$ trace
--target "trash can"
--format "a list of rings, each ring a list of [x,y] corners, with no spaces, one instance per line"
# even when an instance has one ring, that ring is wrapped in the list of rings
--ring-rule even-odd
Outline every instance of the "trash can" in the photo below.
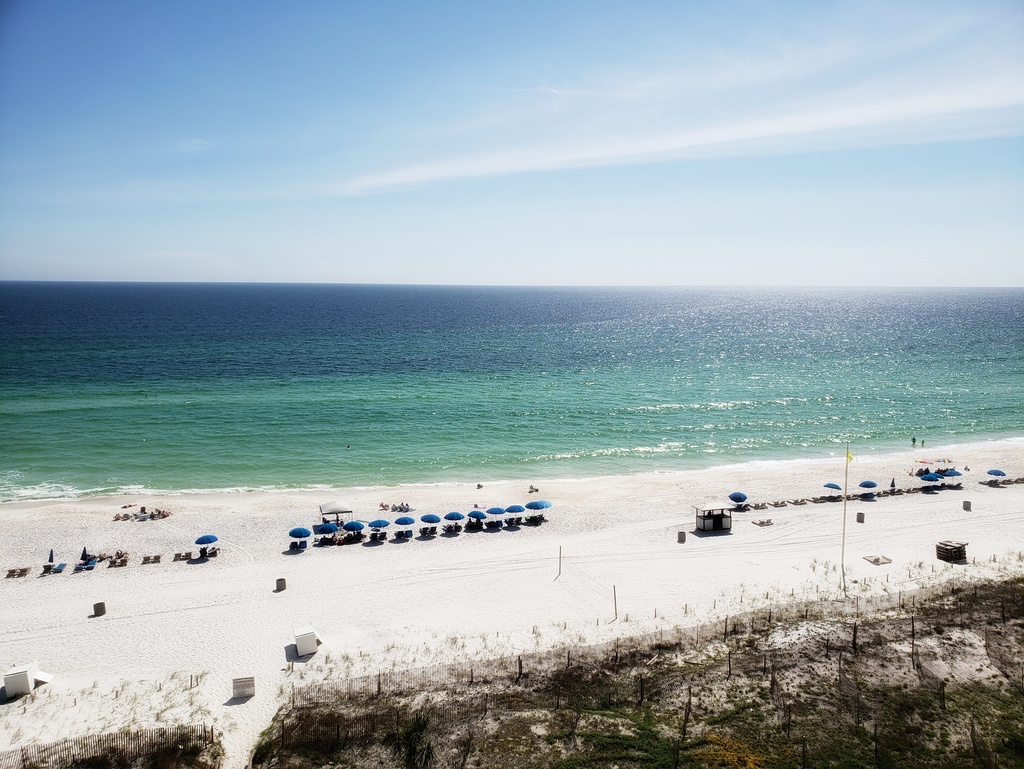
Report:
[[[972,507],[971,506],[971,501],[963,501],[963,510],[966,511],[971,511]]]
[[[686,539],[686,531],[679,531],[677,534],[677,543],[685,543]]]
[[[105,602],[94,603],[93,610],[93,617],[99,617],[105,615],[106,611]]]
[[[278,578],[276,581],[276,591],[279,592],[286,590],[286,578]]]
[[[864,523],[865,521],[865,513],[863,512],[858,512],[856,515],[856,519],[857,523]]]

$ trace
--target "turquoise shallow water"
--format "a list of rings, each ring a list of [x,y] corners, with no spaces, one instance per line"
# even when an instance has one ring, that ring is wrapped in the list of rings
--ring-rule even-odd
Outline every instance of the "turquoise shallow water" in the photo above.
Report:
[[[824,455],[849,440],[863,452],[907,447],[912,436],[933,445],[1024,434],[1024,290],[885,291],[701,289],[580,289],[363,286],[0,283],[0,500],[122,492],[337,486],[564,477],[687,469],[725,463]]]

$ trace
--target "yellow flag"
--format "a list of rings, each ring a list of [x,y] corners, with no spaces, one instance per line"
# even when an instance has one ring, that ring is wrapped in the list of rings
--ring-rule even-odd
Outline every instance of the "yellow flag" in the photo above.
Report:
[[[854,457],[853,457],[848,448],[847,452],[846,457],[848,463],[853,461]]]

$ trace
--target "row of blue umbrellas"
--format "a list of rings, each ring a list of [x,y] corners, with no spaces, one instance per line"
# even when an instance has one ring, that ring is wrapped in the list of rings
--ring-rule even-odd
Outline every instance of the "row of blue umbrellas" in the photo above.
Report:
[[[450,521],[459,521],[468,517],[475,520],[484,520],[488,515],[499,516],[508,513],[523,513],[529,510],[540,510],[550,508],[551,502],[544,500],[532,500],[525,505],[512,505],[506,508],[492,507],[486,511],[474,510],[467,515],[454,511],[445,514],[444,519]],[[372,529],[388,528],[392,522],[385,519],[376,519],[367,524],[354,520],[339,525],[334,523],[325,523],[317,527],[317,532],[321,534],[332,534],[342,530],[349,532],[362,531],[367,525]],[[302,539],[312,536],[312,532],[304,527],[295,527],[288,532],[291,538]],[[420,521],[427,524],[435,525],[441,522],[442,518],[434,514],[427,514],[420,517]],[[401,516],[393,522],[400,526],[411,526],[417,522],[412,516]]]
[[[920,479],[927,482],[937,482],[952,477],[957,477],[962,476],[962,473],[954,469],[950,469],[939,473],[930,473],[920,476]],[[744,492],[736,491],[728,495],[728,499],[738,505],[747,501],[748,497]],[[876,488],[878,485],[874,480],[864,480],[858,484],[861,488],[870,489]],[[998,469],[989,469],[986,474],[996,477],[1004,477],[1006,473]],[[824,484],[825,488],[842,491],[842,487],[839,484],[832,482]],[[895,486],[895,480],[892,485]]]

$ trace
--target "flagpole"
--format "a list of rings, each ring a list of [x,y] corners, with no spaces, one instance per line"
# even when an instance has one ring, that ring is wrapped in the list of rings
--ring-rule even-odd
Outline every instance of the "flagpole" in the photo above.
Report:
[[[844,597],[848,597],[846,580],[845,575],[845,544],[846,526],[848,491],[848,480],[850,459],[849,444],[848,441],[846,445],[845,470],[843,489],[843,513],[842,534],[841,557],[841,564],[842,586]]]

